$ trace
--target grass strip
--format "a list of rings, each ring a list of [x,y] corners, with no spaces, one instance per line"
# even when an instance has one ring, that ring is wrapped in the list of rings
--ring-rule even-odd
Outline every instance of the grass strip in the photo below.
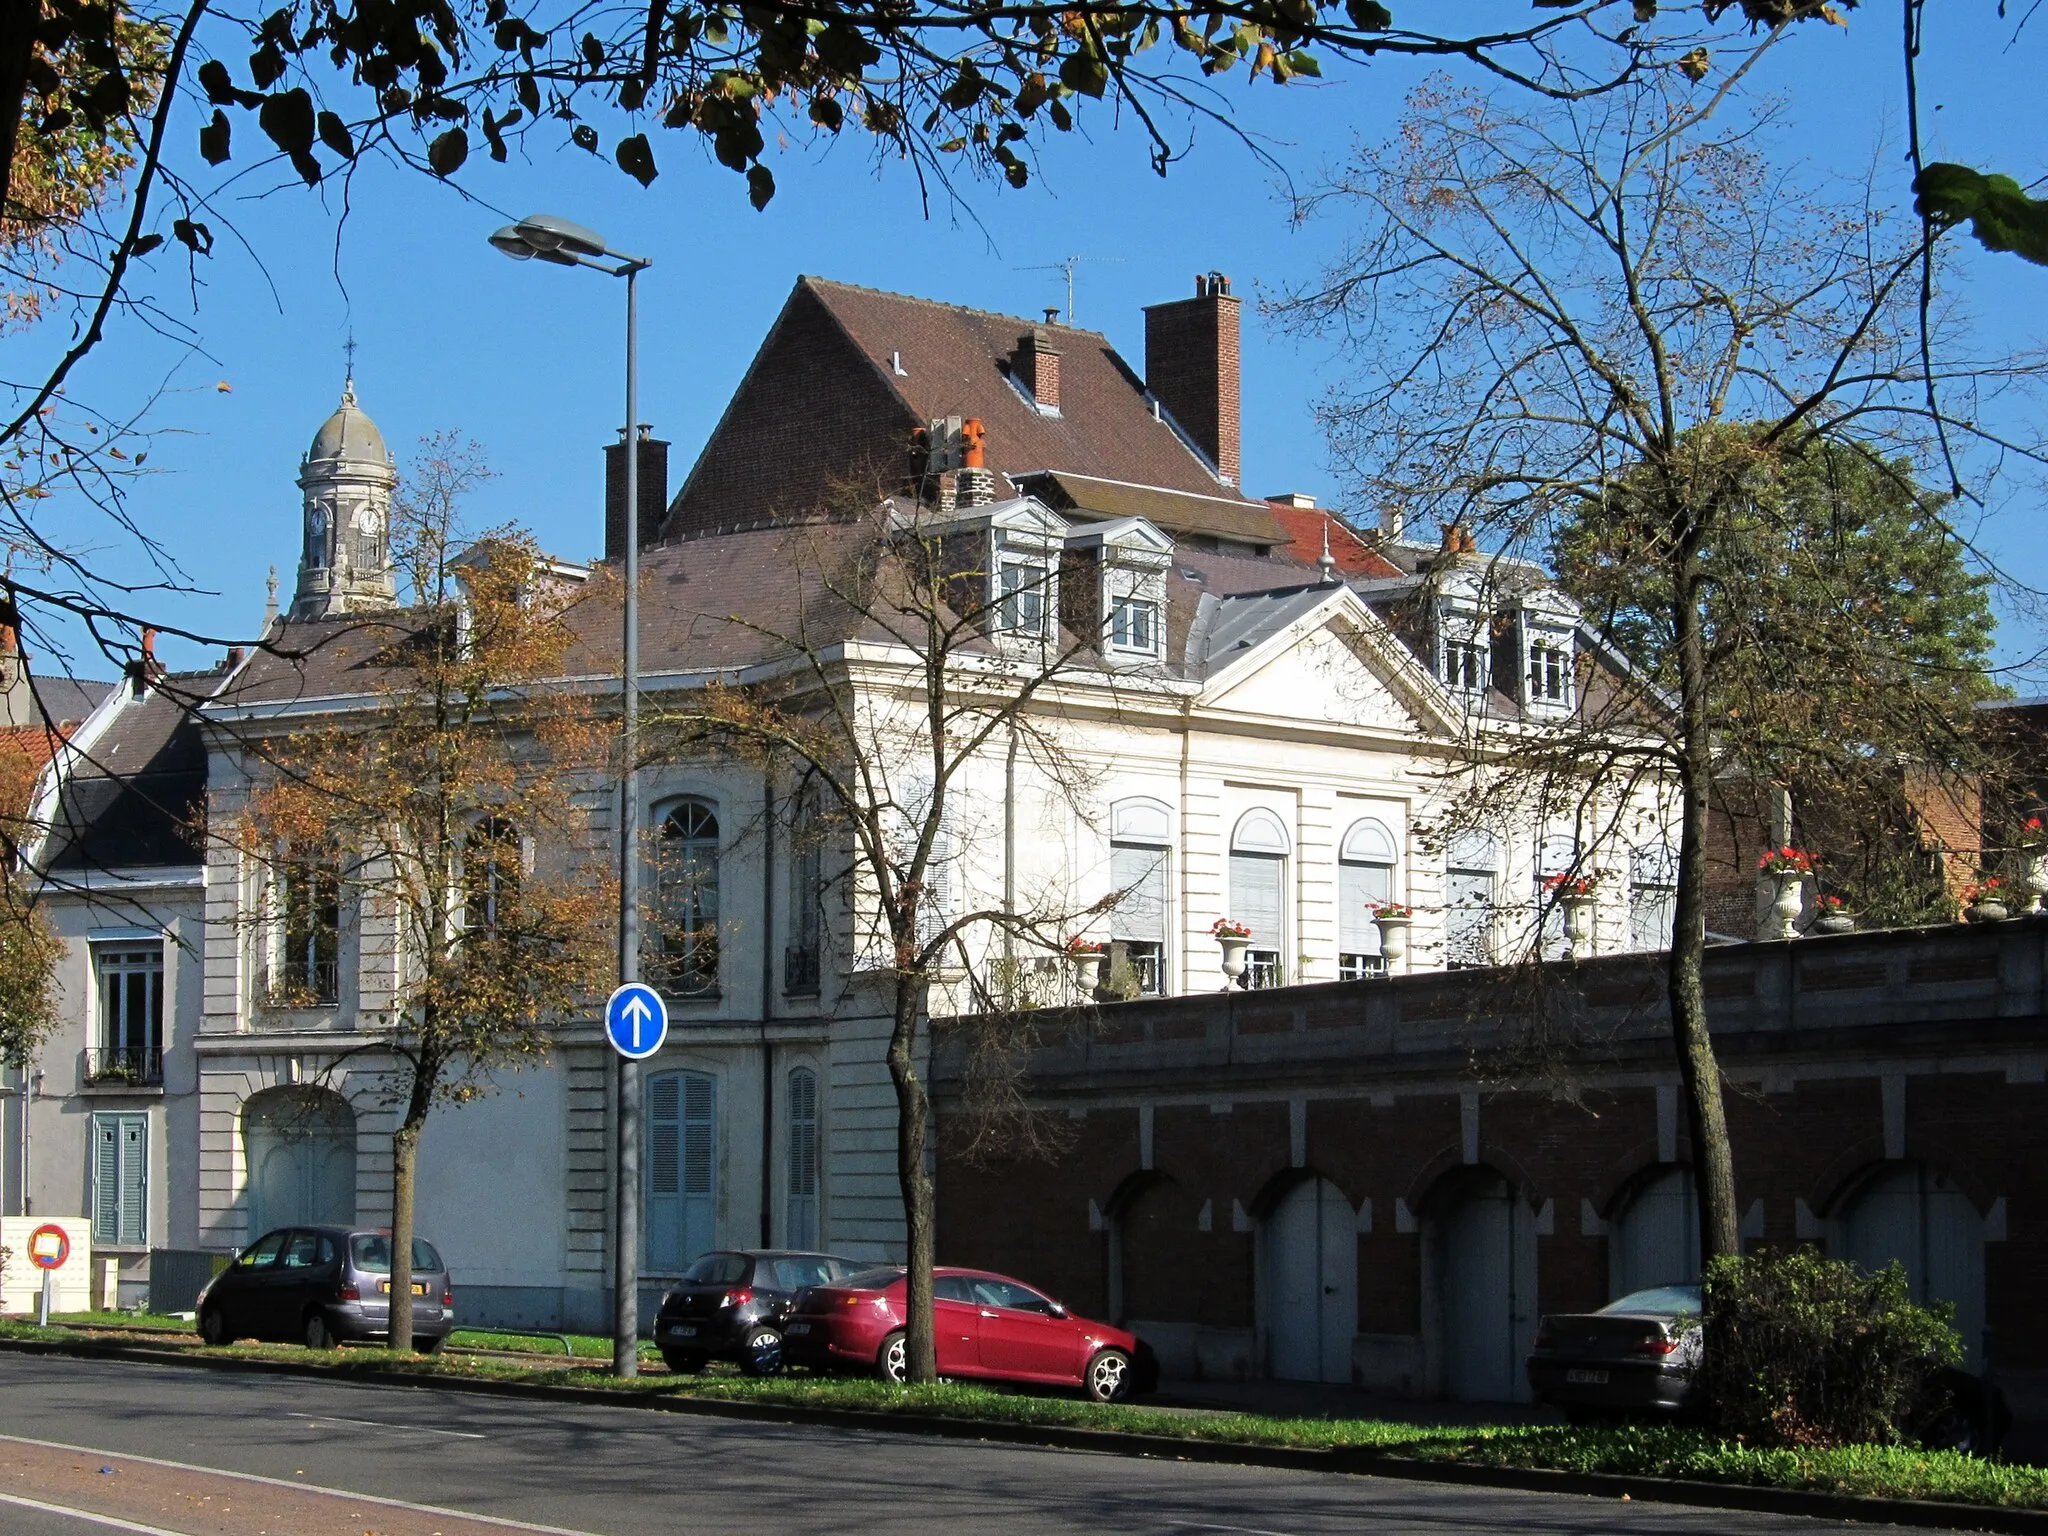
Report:
[[[760,1380],[716,1371],[687,1378],[661,1373],[622,1382],[600,1369],[530,1366],[511,1359],[397,1356],[381,1349],[355,1348],[319,1356],[299,1347],[249,1344],[204,1352],[217,1357],[274,1360],[346,1374],[380,1372],[574,1387],[776,1406],[1123,1432],[1208,1443],[1368,1451],[1437,1463],[1687,1480],[1858,1496],[2048,1510],[2048,1469],[1986,1461],[1953,1452],[1874,1444],[1822,1450],[1759,1449],[1721,1439],[1702,1429],[1667,1425],[1421,1425],[1386,1419],[1308,1419],[1225,1412],[1188,1412],[951,1384],[898,1388],[875,1380],[792,1374]],[[120,1333],[0,1320],[0,1339],[122,1342]],[[153,1338],[149,1347],[197,1351],[199,1344]]]

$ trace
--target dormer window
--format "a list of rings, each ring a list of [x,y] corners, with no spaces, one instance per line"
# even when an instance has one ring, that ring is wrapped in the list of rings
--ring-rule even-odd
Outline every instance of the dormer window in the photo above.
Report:
[[[1456,692],[1476,694],[1485,692],[1488,682],[1488,649],[1476,640],[1458,639],[1446,637],[1440,647],[1439,675],[1446,687]]]
[[[1537,633],[1529,642],[1527,653],[1527,700],[1528,704],[1567,708],[1571,705],[1572,657],[1568,636]]]
[[[1000,563],[994,607],[997,629],[1005,633],[1031,638],[1043,637],[1046,627],[1048,567],[1032,561],[1005,559]]]
[[[1115,598],[1112,610],[1109,639],[1112,649],[1132,654],[1157,655],[1160,643],[1159,604],[1153,600],[1133,594]]]
[[[1469,700],[1483,699],[1492,679],[1491,642],[1483,594],[1462,581],[1439,596],[1436,606],[1435,639],[1435,674],[1446,689]]]

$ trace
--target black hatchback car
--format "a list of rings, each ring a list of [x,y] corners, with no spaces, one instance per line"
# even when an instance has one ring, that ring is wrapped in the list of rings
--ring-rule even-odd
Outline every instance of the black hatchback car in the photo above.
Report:
[[[386,1339],[390,1316],[390,1233],[337,1227],[279,1228],[258,1238],[200,1292],[196,1308],[197,1329],[208,1344],[223,1344],[242,1338],[305,1343],[309,1348],[324,1349],[346,1340]],[[427,1354],[438,1353],[455,1325],[454,1295],[446,1265],[430,1241],[415,1237],[413,1244],[413,1328],[416,1347]]]
[[[677,1286],[666,1293],[654,1325],[654,1339],[670,1371],[697,1373],[711,1358],[734,1359],[748,1375],[765,1376],[780,1371],[783,1361],[783,1326],[801,1288],[833,1284],[872,1265],[821,1253],[778,1250],[730,1250],[705,1253],[688,1268]]]

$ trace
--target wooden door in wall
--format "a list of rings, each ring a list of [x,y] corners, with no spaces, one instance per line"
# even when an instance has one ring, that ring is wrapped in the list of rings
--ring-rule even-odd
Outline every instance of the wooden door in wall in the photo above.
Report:
[[[1700,1279],[1699,1212],[1691,1171],[1682,1167],[1667,1167],[1640,1185],[1618,1212],[1609,1235],[1610,1300],[1654,1286],[1697,1283]]]
[[[1351,1381],[1351,1356],[1357,1316],[1357,1218],[1346,1196],[1330,1181],[1312,1177],[1296,1185],[1281,1200],[1263,1225],[1263,1296],[1271,1375],[1279,1379],[1336,1382]]]
[[[1536,1319],[1534,1222],[1527,1205],[1499,1175],[1477,1169],[1468,1185],[1450,1201],[1441,1218],[1440,1316],[1446,1392],[1453,1399],[1467,1401],[1521,1401],[1529,1398],[1524,1361],[1532,1346]]]
[[[1968,1369],[1982,1370],[1985,1315],[1984,1219],[1950,1177],[1922,1162],[1889,1163],[1850,1196],[1830,1238],[1832,1252],[1872,1272],[1895,1260],[1904,1265],[1914,1302],[1947,1301],[1956,1307],[1953,1323],[1961,1339]]]
[[[715,1245],[716,1151],[716,1080],[707,1074],[683,1071],[654,1074],[645,1081],[645,1159],[644,1248],[646,1269],[659,1275],[679,1275],[694,1259]]]

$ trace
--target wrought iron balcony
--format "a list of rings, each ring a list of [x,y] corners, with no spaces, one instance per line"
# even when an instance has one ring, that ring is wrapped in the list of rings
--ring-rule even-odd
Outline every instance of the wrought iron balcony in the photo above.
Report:
[[[156,1086],[162,1084],[162,1050],[156,1047],[113,1046],[89,1049],[86,1054],[86,1081],[92,1085],[129,1084],[140,1086]]]

